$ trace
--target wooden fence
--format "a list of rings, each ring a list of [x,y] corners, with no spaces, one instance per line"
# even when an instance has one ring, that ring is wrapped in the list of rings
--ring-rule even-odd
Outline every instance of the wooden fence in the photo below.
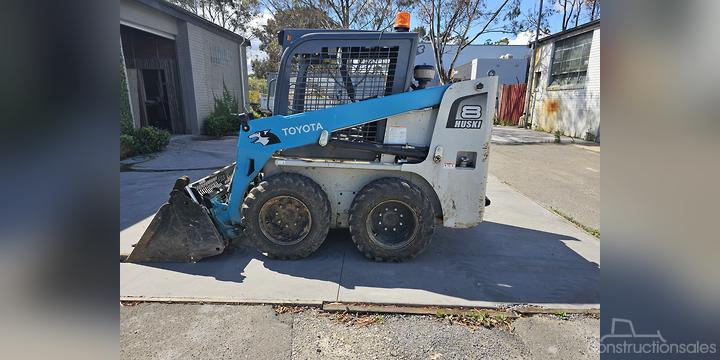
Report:
[[[496,117],[498,123],[505,125],[517,125],[520,117],[523,113],[526,90],[526,84],[514,84],[510,85],[502,85],[499,100],[499,104]]]

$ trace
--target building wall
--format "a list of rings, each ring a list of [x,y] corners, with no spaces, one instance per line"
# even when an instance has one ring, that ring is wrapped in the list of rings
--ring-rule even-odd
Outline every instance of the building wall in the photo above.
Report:
[[[486,65],[492,63],[497,60],[502,56],[508,54],[512,54],[512,60],[520,61],[529,58],[530,50],[527,46],[521,45],[470,45],[462,50],[455,63],[456,71],[467,71],[468,64],[477,58],[480,69],[485,69],[483,73],[478,72],[476,77],[482,77],[487,72]],[[424,64],[433,65],[438,70],[435,61],[431,44],[429,43],[420,43],[417,48],[415,63],[417,65]],[[448,68],[457,50],[457,46],[450,45],[446,48],[446,52],[443,56],[443,64]],[[435,79],[428,85],[433,86],[439,85],[439,77],[436,73]],[[526,72],[526,69],[521,69],[521,73]]]
[[[120,0],[120,19],[121,23],[130,26],[162,36],[172,38],[176,36],[178,32],[177,23],[175,18],[159,11],[132,0]]]
[[[498,59],[501,55],[510,54],[516,59],[529,58],[530,50],[528,46],[522,45],[469,45],[460,53],[455,65],[464,64],[470,62],[474,59]],[[431,43],[421,42],[418,46],[415,64],[424,64],[435,65],[435,61]],[[446,52],[443,57],[443,61],[448,67],[456,51],[458,46],[450,45],[446,47]]]
[[[499,85],[507,84],[526,83],[527,66],[528,60],[523,58],[521,59],[474,59],[470,62],[457,67],[455,77],[458,79],[469,80],[487,76],[489,70],[495,70],[495,75],[499,77]]]
[[[221,97],[223,92],[223,82],[227,88],[238,100],[241,105],[246,101],[246,87],[244,86],[246,61],[244,55],[244,49],[237,43],[192,24],[187,24],[187,37],[189,45],[191,72],[196,106],[195,108],[197,119],[197,129],[201,131],[203,122],[214,109],[214,97]],[[193,127],[193,132],[197,131]]]
[[[550,68],[554,46],[554,42],[560,39],[541,44],[537,49],[535,73],[540,72],[540,77],[533,81],[530,107],[533,128],[549,132],[562,131],[564,135],[585,138],[587,132],[593,134],[598,142],[600,137],[600,28],[592,30],[593,34],[585,84],[571,88],[548,88],[550,80]]]
[[[133,117],[133,123],[134,127],[138,128],[141,126],[140,111],[139,102],[138,83],[137,79],[138,79],[137,69],[126,69],[127,76],[128,90],[128,94],[130,101],[132,117]]]

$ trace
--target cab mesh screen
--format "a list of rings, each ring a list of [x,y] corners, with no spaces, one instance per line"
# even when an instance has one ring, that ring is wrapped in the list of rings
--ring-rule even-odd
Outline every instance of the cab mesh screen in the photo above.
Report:
[[[380,97],[391,94],[397,69],[398,47],[376,46],[378,47],[323,47],[319,53],[297,53],[292,59],[289,93],[289,113],[292,114],[321,109]],[[378,121],[336,131],[331,136],[336,139],[363,141],[378,141]]]

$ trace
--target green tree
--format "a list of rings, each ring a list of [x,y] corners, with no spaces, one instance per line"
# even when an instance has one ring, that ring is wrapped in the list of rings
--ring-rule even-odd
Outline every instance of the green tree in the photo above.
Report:
[[[513,33],[512,25],[514,20],[521,15],[520,0],[505,0],[496,7],[488,9],[485,0],[463,0],[443,2],[442,0],[418,1],[418,16],[422,25],[426,28],[435,59],[436,67],[440,80],[443,84],[452,82],[455,72],[455,66],[461,52],[468,46],[484,34],[495,33]],[[449,62],[445,63],[444,55],[452,53]],[[470,31],[479,27],[480,31]]]
[[[411,31],[419,34],[420,39],[424,41],[429,41],[429,37],[425,28],[426,27],[420,26],[414,27]]]
[[[170,2],[177,5],[222,27],[236,33],[243,33],[247,23],[257,15],[260,3],[259,0],[167,0]]]
[[[248,77],[249,87],[248,85],[249,91],[249,99],[251,105],[258,104],[260,103],[260,94],[265,94],[267,91],[267,83],[265,79],[261,79],[254,76]]]
[[[552,3],[554,8],[558,10],[562,15],[561,30],[565,30],[572,27],[576,27],[581,24],[599,18],[600,12],[600,0],[554,0]],[[581,10],[586,9],[586,13],[584,16]]]
[[[408,10],[412,7],[414,0],[265,0],[266,6],[276,12],[289,10],[295,8],[307,8],[316,9],[322,12],[336,24],[335,28],[366,30],[391,30],[394,22],[395,14],[399,11]]]
[[[328,16],[326,12],[317,8],[304,6],[300,6],[284,10],[280,10],[275,13],[273,18],[269,19],[265,25],[253,31],[253,36],[260,41],[259,49],[267,53],[267,58],[263,59],[254,59],[251,63],[255,77],[262,79],[266,79],[268,73],[277,71],[280,64],[282,48],[277,39],[277,33],[284,28],[307,28],[328,29],[339,28],[338,24]]]

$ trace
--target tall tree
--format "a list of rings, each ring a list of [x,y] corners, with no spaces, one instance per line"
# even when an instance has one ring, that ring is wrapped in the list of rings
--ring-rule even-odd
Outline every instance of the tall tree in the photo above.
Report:
[[[600,0],[555,0],[553,4],[555,9],[562,14],[561,31],[569,29],[571,24],[576,27],[581,24],[599,18],[599,10]],[[583,16],[582,10],[586,8],[587,16]]]
[[[246,30],[245,26],[252,18],[258,14],[259,0],[167,0],[173,3],[226,29],[241,34],[246,34]]]
[[[488,10],[484,0],[423,0],[418,2],[418,13],[421,23],[427,30],[427,34],[433,50],[436,66],[441,83],[450,83],[453,79],[457,60],[461,52],[483,34],[496,33],[514,33],[512,28],[513,22],[521,13],[519,0],[505,0],[496,8]],[[443,56],[452,52],[450,60],[446,63]]]
[[[412,0],[264,0],[267,7],[276,12],[298,7],[318,9],[322,11],[337,24],[337,27],[347,29],[370,30],[374,30],[378,31],[391,29],[394,20],[394,16],[398,11],[407,10],[412,6]]]
[[[252,60],[252,67],[255,76],[259,78],[266,78],[268,73],[277,71],[280,63],[282,50],[277,38],[277,33],[284,28],[305,28],[328,29],[338,28],[339,25],[323,11],[317,8],[304,6],[297,6],[290,8],[276,11],[273,18],[268,19],[266,24],[258,28],[253,31],[253,36],[260,41],[259,49],[267,53],[267,58]]]
[[[600,0],[586,0],[585,3],[589,11],[589,20],[592,21],[599,17],[600,7]]]
[[[573,12],[577,3],[582,0],[556,0],[556,6],[562,15],[561,28],[561,32],[567,29],[573,16]]]
[[[552,2],[543,2],[542,17],[537,16],[539,10],[535,5],[529,8],[522,10],[521,11],[520,15],[509,20],[509,24],[507,26],[511,29],[514,34],[530,31],[534,33],[537,26],[538,18],[541,22],[540,27],[541,34],[551,34],[551,29],[549,19],[552,15],[556,13]]]

